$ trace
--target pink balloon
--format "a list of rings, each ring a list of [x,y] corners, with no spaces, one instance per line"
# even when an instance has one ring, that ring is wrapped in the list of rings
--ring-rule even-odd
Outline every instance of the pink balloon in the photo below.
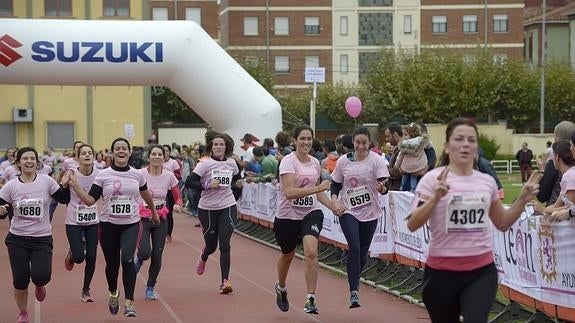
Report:
[[[350,117],[355,118],[356,118],[360,115],[362,108],[362,103],[360,99],[355,96],[351,96],[346,99],[345,103],[345,107],[346,111]]]

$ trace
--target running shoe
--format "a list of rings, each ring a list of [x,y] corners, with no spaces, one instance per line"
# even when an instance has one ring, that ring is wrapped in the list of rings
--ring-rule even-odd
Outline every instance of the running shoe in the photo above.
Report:
[[[139,272],[142,266],[144,261],[140,259],[139,259],[137,255],[135,255],[134,260],[134,264],[136,272],[136,273],[140,273]]]
[[[276,300],[276,302],[278,307],[281,311],[286,312],[289,310],[289,302],[287,296],[287,291],[286,287],[284,291],[280,290],[279,282],[275,284]]]
[[[89,292],[89,290],[83,290],[81,294],[81,301],[85,303],[92,302],[94,302],[94,300],[91,296]]]
[[[46,290],[45,286],[36,286],[35,289],[35,296],[37,301],[42,302],[46,297]]]
[[[350,300],[350,304],[349,308],[356,308],[361,307],[360,301],[359,299],[359,295],[357,291],[352,291],[351,293]]]
[[[127,317],[136,317],[137,315],[133,302],[129,300],[127,300],[125,301],[124,312],[124,316]]]
[[[225,280],[223,281],[219,288],[219,293],[222,294],[229,294],[233,292],[233,290],[232,286],[227,279],[223,279]]]
[[[306,313],[311,314],[319,314],[319,312],[316,306],[314,297],[308,297],[305,303],[304,310]]]
[[[71,249],[69,249],[67,254],[65,258],[65,268],[67,271],[71,271],[72,270],[74,266],[74,261],[73,263]]]
[[[29,316],[27,312],[26,311],[22,311],[19,316],[17,320],[17,323],[29,323]]]
[[[157,294],[154,287],[150,286],[147,286],[146,289],[145,293],[147,301],[148,300],[157,300],[158,298]]]
[[[196,272],[198,275],[202,275],[203,274],[205,270],[206,262],[201,259],[201,255],[200,258],[197,263],[196,268]]]
[[[112,315],[117,315],[117,314],[119,310],[119,293],[117,290],[114,294],[110,293],[109,296],[109,310]]]

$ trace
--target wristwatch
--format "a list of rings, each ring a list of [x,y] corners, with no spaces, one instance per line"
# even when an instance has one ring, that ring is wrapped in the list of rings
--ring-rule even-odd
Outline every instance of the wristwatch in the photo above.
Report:
[[[575,214],[573,212],[574,208],[570,208],[568,212],[569,218],[574,218],[575,216]]]

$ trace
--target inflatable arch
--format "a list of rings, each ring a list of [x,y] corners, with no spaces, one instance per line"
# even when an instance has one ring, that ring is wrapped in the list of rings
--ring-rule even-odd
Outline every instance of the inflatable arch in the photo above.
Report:
[[[150,86],[157,85],[168,86],[215,130],[229,133],[236,140],[242,137],[244,133],[249,132],[261,138],[274,136],[281,128],[281,108],[278,102],[232,58],[196,23],[187,21],[129,21],[0,19],[0,84],[59,85],[137,85]]]

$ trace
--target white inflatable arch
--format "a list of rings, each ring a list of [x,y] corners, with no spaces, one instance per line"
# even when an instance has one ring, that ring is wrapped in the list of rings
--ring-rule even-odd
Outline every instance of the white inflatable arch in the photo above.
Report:
[[[196,23],[187,21],[129,21],[0,19],[0,84],[59,85],[141,85],[146,86],[161,85],[169,87],[215,130],[226,132],[237,140],[247,131],[261,138],[272,137],[281,129],[281,108],[278,102],[232,58]]]

